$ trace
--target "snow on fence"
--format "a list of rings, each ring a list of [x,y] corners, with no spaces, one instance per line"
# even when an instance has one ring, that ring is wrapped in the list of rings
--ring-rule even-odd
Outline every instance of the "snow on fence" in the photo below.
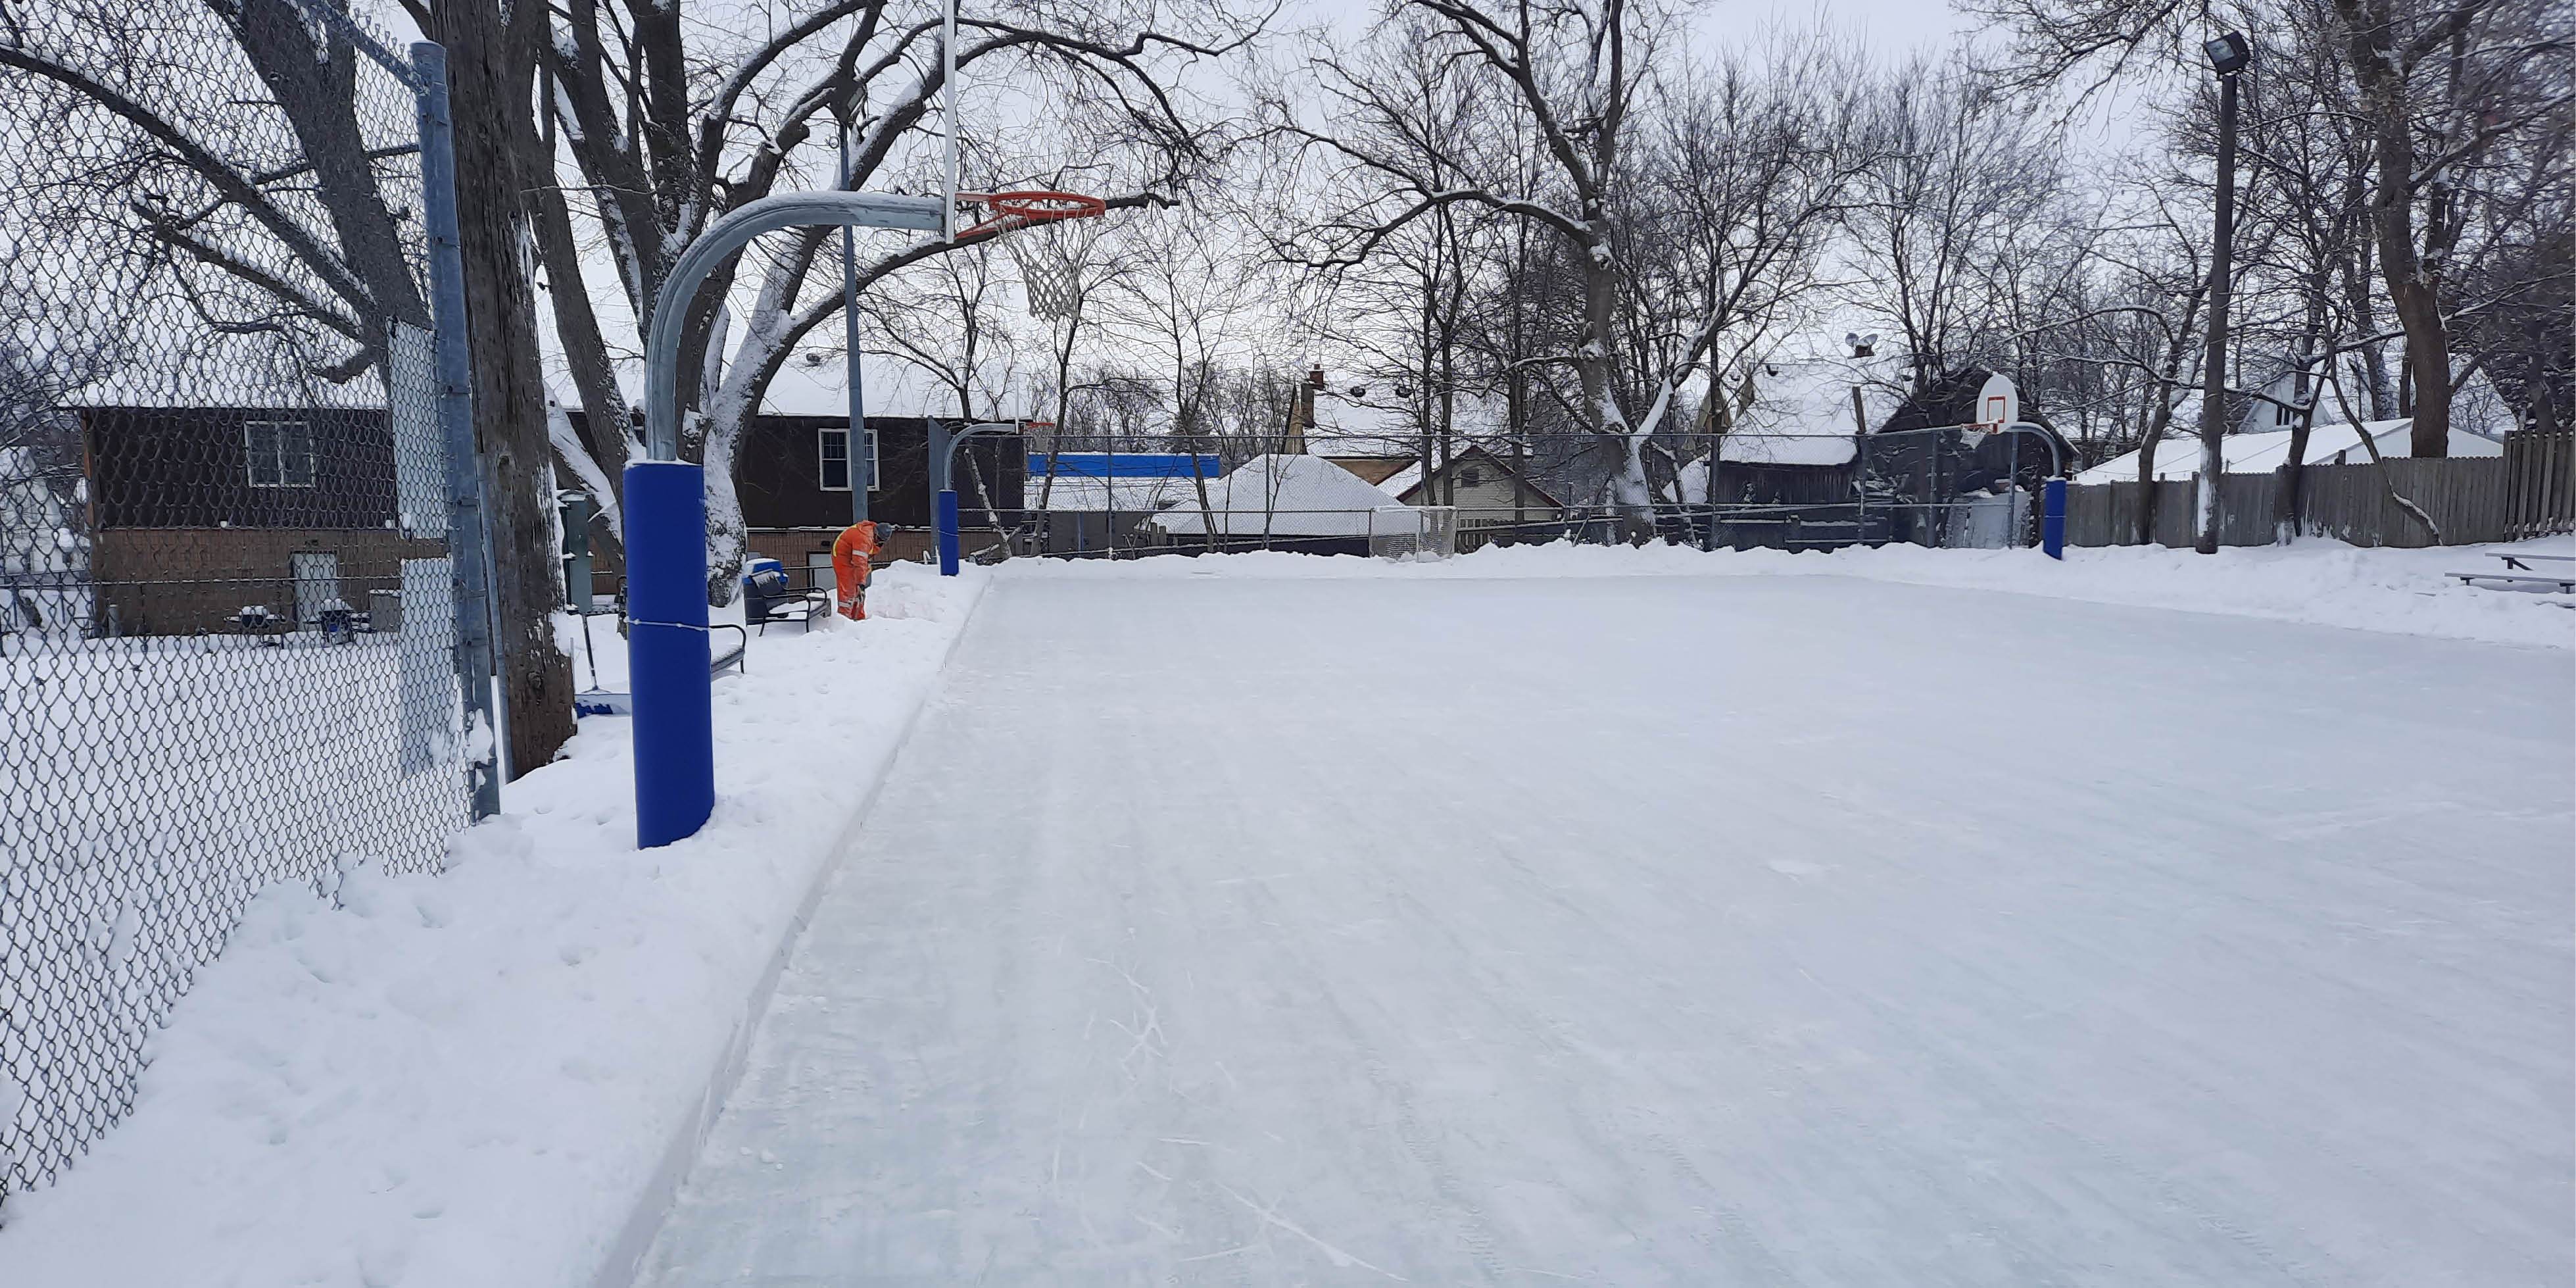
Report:
[[[221,6],[155,7],[147,23],[114,6],[44,6],[10,29],[0,81],[0,144],[11,178],[1,189],[0,368],[0,941],[0,1198],[53,1180],[133,1106],[149,1040],[264,886],[295,881],[328,898],[353,865],[432,871],[476,808],[467,773],[490,760],[489,723],[468,715],[462,676],[484,675],[480,558],[450,562],[480,531],[471,457],[451,474],[450,435],[470,433],[440,57],[432,46],[402,58],[339,8],[298,0],[283,22],[232,22]]]
[[[2379,464],[2309,465],[2300,482],[2300,532],[2359,545],[2408,548],[2482,543],[2570,530],[2567,435],[2531,435],[2532,442],[2519,446],[2511,435],[2506,456],[2435,459],[2394,458]],[[2067,543],[2078,546],[2135,545],[2142,487],[2134,481],[2069,487]],[[2222,477],[2220,543],[2229,546],[2272,545],[2278,540],[2277,510],[2283,479],[2277,472],[2229,474]],[[2193,545],[2194,479],[2159,480],[2154,500],[2153,543],[2178,548]],[[2440,535],[2396,499],[2400,495],[2431,518]],[[2170,450],[2196,450],[2194,443],[2169,444]]]

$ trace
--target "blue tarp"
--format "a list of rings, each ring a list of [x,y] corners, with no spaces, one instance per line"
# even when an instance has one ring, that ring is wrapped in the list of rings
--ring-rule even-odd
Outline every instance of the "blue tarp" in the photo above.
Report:
[[[1061,453],[1051,456],[1031,452],[1028,462],[1028,477],[1035,479],[1046,476],[1052,458],[1054,475],[1061,478],[1186,478],[1193,477],[1192,458],[1189,454],[1123,453]],[[1197,456],[1197,475],[1213,479],[1224,473],[1217,454]]]

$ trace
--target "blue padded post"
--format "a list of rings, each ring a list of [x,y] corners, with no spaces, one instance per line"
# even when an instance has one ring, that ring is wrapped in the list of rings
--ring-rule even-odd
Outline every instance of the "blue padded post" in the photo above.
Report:
[[[624,530],[627,546],[629,635],[628,643],[639,848],[654,848],[694,835],[710,817],[714,799],[707,596],[706,525],[702,467],[683,461],[642,461],[625,468]]]
[[[941,576],[957,576],[959,571],[960,545],[958,495],[952,488],[938,492],[936,499],[937,543]]]
[[[2067,481],[2063,478],[2052,478],[2045,481],[2043,486],[2042,547],[2047,557],[2063,560],[2067,502]]]

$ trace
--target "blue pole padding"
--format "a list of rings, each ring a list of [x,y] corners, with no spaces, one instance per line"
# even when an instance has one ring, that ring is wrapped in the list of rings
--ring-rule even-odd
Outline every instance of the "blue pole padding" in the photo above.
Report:
[[[938,492],[936,500],[936,518],[938,555],[941,576],[957,576],[959,569],[960,545],[958,503],[958,495],[952,488]]]
[[[2063,478],[2052,478],[2045,481],[2042,524],[2042,545],[2044,553],[2052,559],[2062,559],[2065,542],[2065,530],[2067,499],[2067,481]]]
[[[708,641],[706,523],[702,467],[685,462],[649,461],[631,464],[625,469],[624,528],[628,577],[629,659],[639,849],[660,846],[694,835],[710,816],[714,802],[710,658]]]

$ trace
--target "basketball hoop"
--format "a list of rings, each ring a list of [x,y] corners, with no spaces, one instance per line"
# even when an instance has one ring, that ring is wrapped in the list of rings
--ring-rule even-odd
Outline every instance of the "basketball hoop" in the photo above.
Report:
[[[1090,249],[1104,229],[1097,221],[1106,213],[1105,203],[1097,198],[1056,191],[1023,191],[966,195],[960,200],[981,203],[987,216],[963,234],[1030,230],[1007,238],[1004,244],[1018,267],[1031,314],[1042,320],[1061,320],[1075,315],[1081,302],[1081,271],[1087,266]]]
[[[991,193],[960,193],[958,199],[960,203],[981,205],[986,213],[982,220],[957,234],[963,237],[1067,220],[1101,217],[1107,209],[1104,200],[1081,194],[1049,190],[1023,190]]]

